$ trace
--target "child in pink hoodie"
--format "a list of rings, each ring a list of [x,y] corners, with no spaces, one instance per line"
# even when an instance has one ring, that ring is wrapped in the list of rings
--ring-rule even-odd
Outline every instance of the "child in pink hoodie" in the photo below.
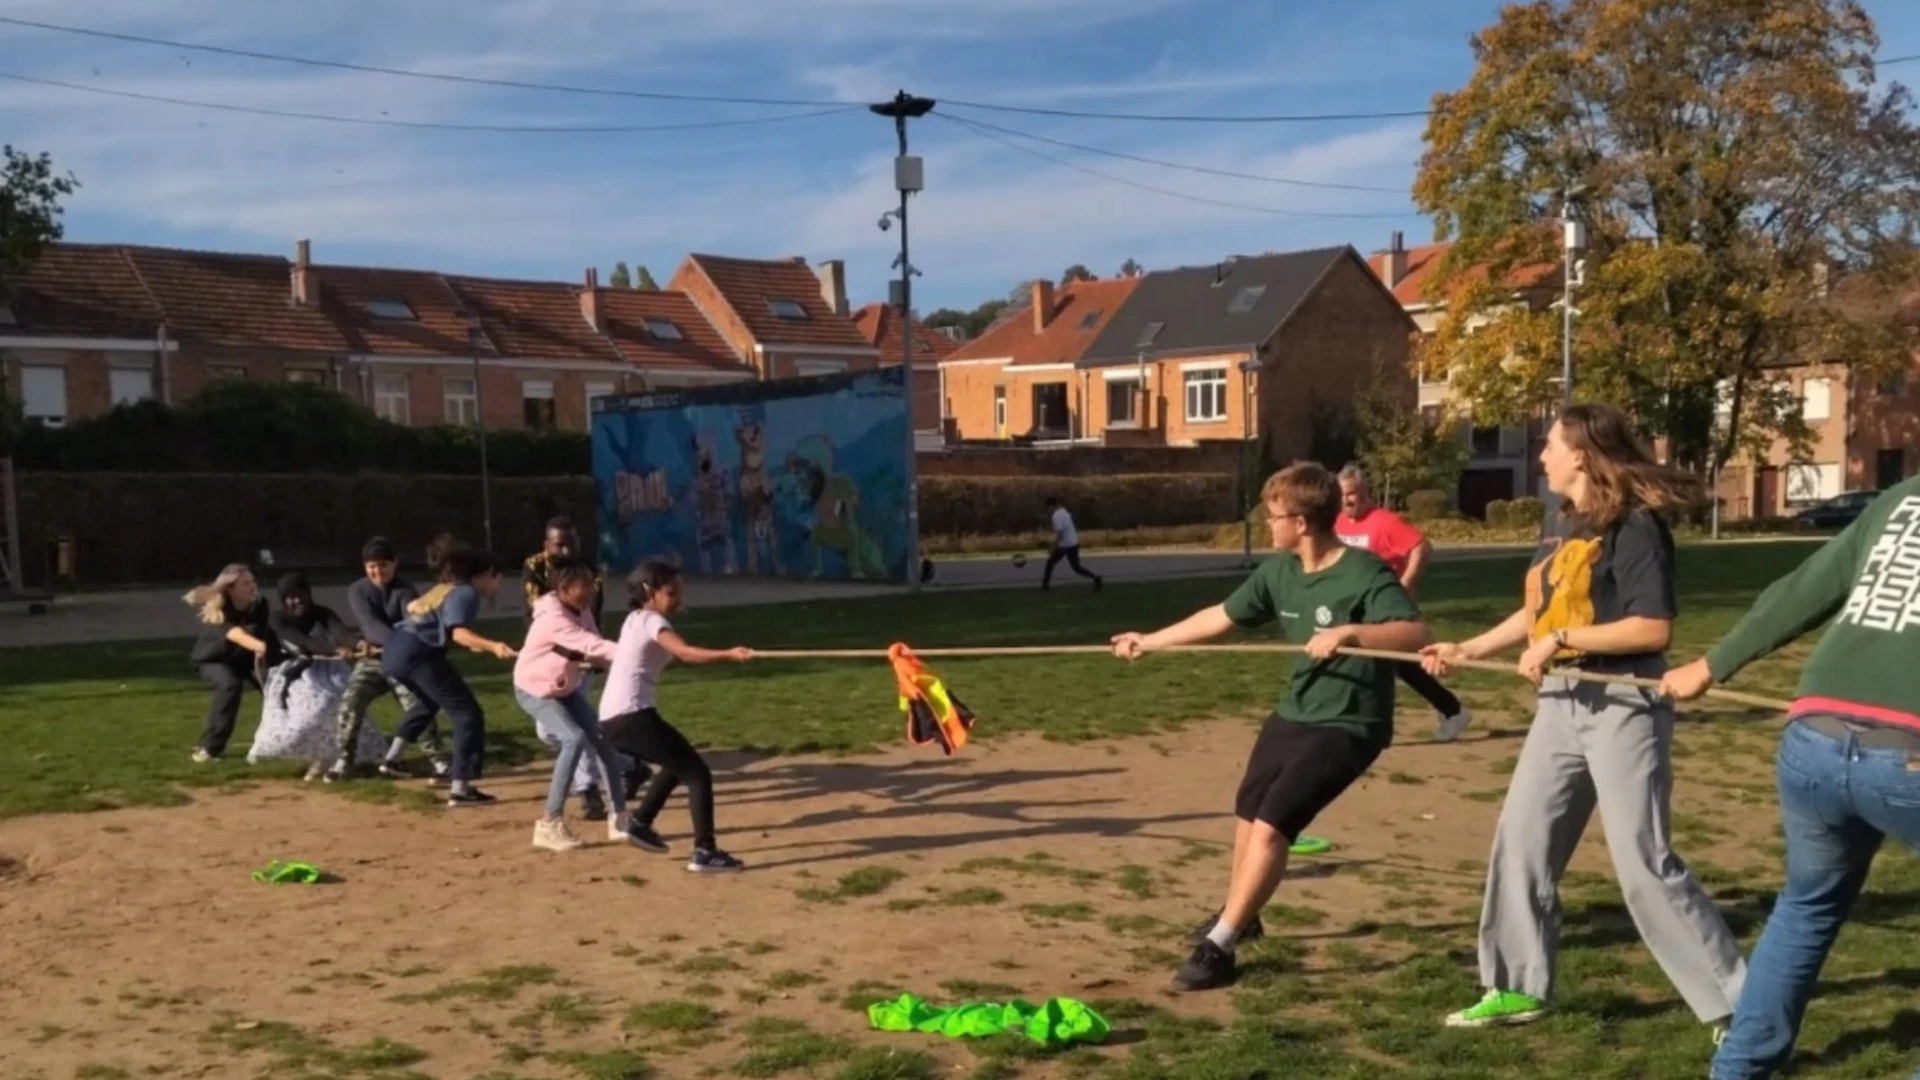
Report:
[[[557,738],[558,750],[544,815],[534,828],[533,846],[550,851],[569,851],[584,844],[566,825],[563,814],[568,791],[584,751],[593,750],[612,812],[608,817],[610,839],[626,840],[628,822],[621,764],[614,749],[601,732],[596,714],[584,687],[581,664],[604,666],[612,662],[616,645],[600,635],[590,611],[597,580],[591,567],[576,559],[556,557],[551,568],[552,592],[537,601],[528,635],[516,661],[513,677],[516,701],[542,729]]]

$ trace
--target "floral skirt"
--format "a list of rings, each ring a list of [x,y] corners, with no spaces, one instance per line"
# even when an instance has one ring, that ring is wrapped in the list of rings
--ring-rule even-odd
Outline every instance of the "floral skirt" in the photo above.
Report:
[[[248,754],[248,762],[277,758],[291,758],[314,762],[330,762],[338,756],[337,715],[352,667],[341,660],[286,661],[272,669],[265,685],[262,717]],[[384,739],[370,722],[360,728],[356,759],[377,758],[384,748]]]

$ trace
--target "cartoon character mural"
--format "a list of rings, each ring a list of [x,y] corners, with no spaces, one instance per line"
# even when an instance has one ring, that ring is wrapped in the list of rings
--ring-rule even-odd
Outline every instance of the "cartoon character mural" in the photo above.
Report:
[[[906,581],[906,494],[907,418],[898,367],[856,373],[623,395],[596,402],[592,435],[602,551],[612,572],[623,572],[646,558],[670,558],[695,572]]]

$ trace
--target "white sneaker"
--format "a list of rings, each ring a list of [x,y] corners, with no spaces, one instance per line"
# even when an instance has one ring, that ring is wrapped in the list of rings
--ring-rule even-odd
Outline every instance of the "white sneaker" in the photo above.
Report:
[[[1442,716],[1438,721],[1432,741],[1442,743],[1451,742],[1457,739],[1472,722],[1471,712],[1463,706],[1460,710],[1451,716]]]
[[[210,763],[216,759],[206,750],[202,748],[198,748],[191,754],[191,761],[198,764]]]
[[[312,761],[304,774],[303,781],[310,783],[320,779],[326,771],[326,765],[320,761]]]
[[[620,810],[609,814],[607,818],[608,836],[609,840],[615,842],[626,842],[628,829],[631,820],[629,811]]]
[[[572,851],[584,846],[582,841],[572,833],[564,820],[544,818],[535,823],[532,845],[540,849],[557,852]]]

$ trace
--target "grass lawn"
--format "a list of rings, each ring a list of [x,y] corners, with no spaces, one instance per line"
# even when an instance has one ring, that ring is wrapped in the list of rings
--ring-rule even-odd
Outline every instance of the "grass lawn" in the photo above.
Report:
[[[1704,1075],[1711,1044],[1643,948],[1611,881],[1591,873],[1568,878],[1558,1012],[1533,1027],[1487,1034],[1444,1031],[1437,1018],[1474,1000],[1474,876],[1441,898],[1434,883],[1389,871],[1367,879],[1406,920],[1367,922],[1311,906],[1311,883],[1266,913],[1273,936],[1243,952],[1245,973],[1226,1020],[1190,1015],[1179,1001],[1100,1000],[1123,1045],[1100,1057],[1081,1050],[1050,1056],[1021,1041],[890,1043],[892,1053],[771,1017],[724,1028],[713,1006],[685,999],[631,1007],[620,1022],[631,1033],[738,1040],[739,1062],[723,1075],[927,1078],[955,1073],[925,1050],[960,1057],[975,1078],[1100,1076],[1120,1080],[1223,1080],[1289,1077],[1689,1080]],[[0,651],[0,711],[10,751],[0,758],[0,816],[183,802],[192,786],[245,783],[299,769],[250,769],[238,760],[199,770],[186,761],[205,701],[178,642]],[[766,647],[1090,643],[1121,629],[1154,627],[1222,597],[1230,582],[1116,584],[1101,592],[978,592],[686,613],[678,625],[696,643]],[[981,717],[980,738],[1024,730],[1067,741],[1152,733],[1176,747],[1181,724],[1202,717],[1254,718],[1269,709],[1288,660],[1269,656],[1174,656],[1126,666],[1099,657],[950,661],[936,666]],[[1852,1080],[1904,1077],[1920,1062],[1920,862],[1889,850],[1828,964],[1790,1076]],[[890,679],[882,664],[772,662],[669,672],[661,705],[699,743],[777,752],[856,751],[901,737]],[[937,900],[967,918],[1034,918],[1111,933],[1116,961],[1173,945],[1163,921],[1120,905],[1149,901],[1164,881],[1146,867],[1054,868],[1045,857],[993,851],[959,868],[974,877]],[[1802,543],[1681,550],[1679,656],[1692,656],[1725,631],[1761,588],[1813,550]],[[207,1038],[330,1078],[440,1075],[400,1044],[337,1045],[297,1031],[226,1025]],[[1438,565],[1423,589],[1423,604],[1443,637],[1467,635],[1501,618],[1518,602],[1519,559]],[[1781,878],[1778,846],[1759,839],[1742,866],[1695,865],[1749,947]],[[463,657],[489,714],[490,753],[504,765],[543,753],[509,695],[505,665]],[[1677,754],[1762,759],[1775,730],[1750,715],[1694,710]],[[897,870],[875,865],[807,888],[794,902],[903,911],[922,904]],[[678,1076],[669,1062],[649,1065],[638,1044],[597,1053],[559,1051],[491,1076]],[[1727,789],[1721,814],[1675,815],[1682,839],[1765,834],[1775,815],[1771,794]],[[571,994],[548,994],[515,1024],[522,1031],[592,1030],[622,1017]],[[1470,704],[1489,714],[1525,715],[1531,692],[1518,679],[1486,675],[1460,681]],[[1021,881],[1076,873],[1105,884],[1098,910],[1084,899],[1022,904]],[[1743,676],[1738,688],[1785,697],[1804,644]],[[849,973],[797,971],[781,961],[759,976],[765,992],[801,992]],[[678,972],[747,970],[775,944],[678,961]],[[828,985],[819,997],[871,1001],[883,988]],[[1017,989],[1025,977],[1009,962],[1008,987],[957,983],[949,992]],[[346,796],[387,797],[393,786],[346,784]],[[258,703],[248,698],[236,747],[244,747]],[[1385,782],[1420,786],[1422,777],[1395,772]],[[498,974],[451,985],[487,989]],[[1203,846],[1191,861],[1219,859]]]

